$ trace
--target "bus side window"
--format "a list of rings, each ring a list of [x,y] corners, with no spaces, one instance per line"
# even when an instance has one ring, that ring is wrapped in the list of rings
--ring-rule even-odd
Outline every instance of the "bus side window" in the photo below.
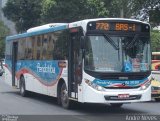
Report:
[[[45,35],[42,41],[42,59],[45,60],[47,59],[47,55],[48,55],[47,51],[47,47],[48,43],[47,45],[48,41],[47,36]]]
[[[157,55],[156,58],[158,60],[160,60],[160,55]]]
[[[152,60],[157,60],[157,56],[156,55],[152,55]]]
[[[26,56],[25,57],[26,52],[25,54],[26,46],[26,38],[21,39],[18,43],[18,54],[17,58],[19,58],[16,60],[24,60]]]
[[[53,59],[56,60],[66,60],[68,56],[68,35],[67,31],[63,30],[65,31],[58,31],[54,33],[55,38],[54,36],[53,40],[54,38],[54,44],[53,55]]]
[[[32,58],[32,38],[30,37],[28,37],[26,41],[26,50],[25,48],[26,58],[27,60],[31,60]]]
[[[40,60],[41,58],[41,36],[38,36],[37,39],[37,60]]]
[[[152,60],[160,60],[160,55],[152,55]]]
[[[32,53],[33,59],[34,60],[36,60],[37,51],[37,47],[36,43],[37,45],[36,40],[37,36],[33,37],[32,38],[32,51],[33,55]]]
[[[52,34],[49,34],[48,37],[48,45],[47,49],[48,53],[47,51],[48,55],[47,59],[49,59],[49,60],[53,59],[53,53],[54,45],[54,41],[52,39]]]

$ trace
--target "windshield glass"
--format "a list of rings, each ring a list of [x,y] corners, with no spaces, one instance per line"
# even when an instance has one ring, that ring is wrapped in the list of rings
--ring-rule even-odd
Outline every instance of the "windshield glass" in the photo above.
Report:
[[[90,36],[87,36],[86,45],[85,43],[86,48],[85,55],[85,69],[89,71],[102,72],[144,72],[150,70],[150,50],[149,37],[141,37],[137,35],[133,36],[110,36],[106,34],[102,35]]]

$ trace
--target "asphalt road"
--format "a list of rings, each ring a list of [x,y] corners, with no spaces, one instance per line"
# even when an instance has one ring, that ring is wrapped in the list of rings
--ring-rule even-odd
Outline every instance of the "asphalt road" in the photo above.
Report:
[[[154,100],[149,102],[141,103],[137,103],[127,104],[123,105],[123,107],[117,109],[117,108],[113,109],[108,105],[86,104],[76,104],[75,108],[71,110],[68,110],[64,109],[58,105],[57,104],[56,99],[51,97],[46,96],[32,93],[29,97],[21,97],[19,93],[19,90],[13,88],[7,85],[4,81],[4,76],[0,77],[0,115],[4,116],[5,115],[19,115],[19,116],[23,115],[28,116],[32,115],[35,119],[36,118],[38,117],[42,120],[48,119],[46,120],[49,121],[49,119],[53,119],[53,115],[56,120],[57,120],[63,121],[62,120],[63,119],[66,121],[76,120],[77,121],[87,121],[98,120],[96,121],[106,120],[106,117],[115,118],[119,121],[120,121],[120,119],[124,120],[129,120],[131,119],[126,119],[128,115],[133,115],[131,116],[138,115],[160,115],[160,102],[155,102]],[[156,119],[160,120],[160,117]],[[3,116],[0,120],[4,118]],[[37,116],[35,117],[34,116],[35,114]],[[58,117],[62,118],[61,120]],[[26,120],[29,121],[29,119]],[[116,121],[116,119],[113,120]]]

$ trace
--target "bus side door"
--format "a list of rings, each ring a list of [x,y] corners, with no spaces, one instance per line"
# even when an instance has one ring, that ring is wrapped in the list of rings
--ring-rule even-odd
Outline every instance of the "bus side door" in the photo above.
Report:
[[[72,98],[78,98],[78,84],[80,84],[82,80],[82,52],[81,48],[80,39],[81,33],[80,28],[78,28],[74,29],[78,31],[72,31],[72,28],[70,31],[70,43],[69,60],[69,79],[68,83],[69,89],[69,96]]]
[[[13,42],[12,49],[12,86],[16,86],[16,71],[17,61],[18,47],[18,42]]]

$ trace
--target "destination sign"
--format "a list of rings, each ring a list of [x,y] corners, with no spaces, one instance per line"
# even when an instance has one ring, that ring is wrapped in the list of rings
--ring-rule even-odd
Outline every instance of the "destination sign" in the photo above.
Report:
[[[140,23],[136,23],[132,22],[133,23],[128,22],[130,23],[124,22],[115,22],[99,21],[95,21],[97,22],[92,22],[88,23],[87,30],[97,30],[112,31],[124,31],[133,32],[140,31],[138,32],[142,31],[145,32],[149,32],[149,25]]]

